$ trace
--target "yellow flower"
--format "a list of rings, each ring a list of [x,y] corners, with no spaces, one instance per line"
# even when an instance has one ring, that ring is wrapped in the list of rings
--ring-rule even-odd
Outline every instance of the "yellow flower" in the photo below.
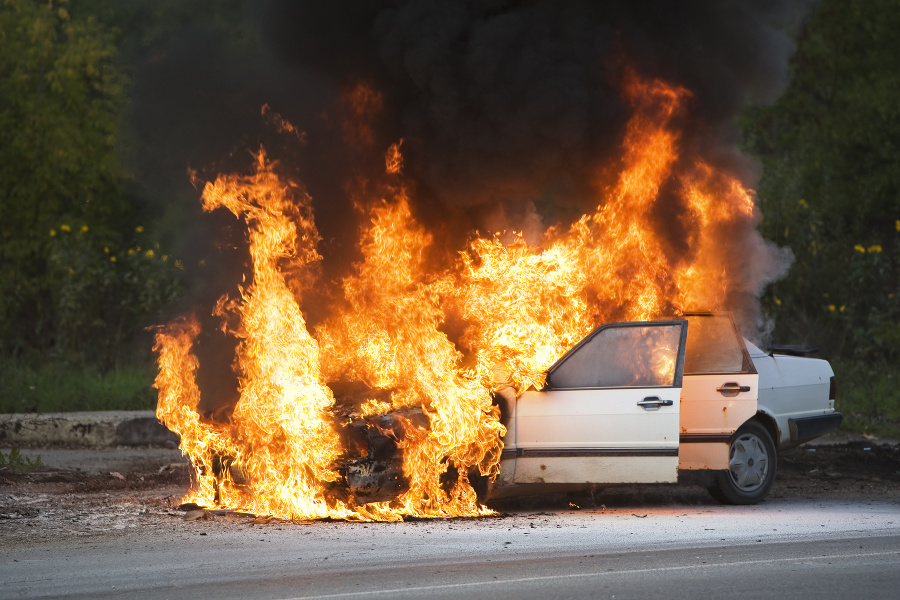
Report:
[[[127,252],[127,253],[129,256],[134,255],[135,251],[133,250],[135,249],[129,248]]]
[[[881,245],[873,245],[869,246],[868,251],[870,253],[878,253],[882,252],[882,248]]]
[[[152,249],[148,249],[145,254],[148,258],[152,258],[154,256],[154,252]]]
[[[66,232],[70,232],[71,230],[70,226],[67,224],[63,224],[60,226],[60,230]]]
[[[51,229],[49,232],[49,234],[51,237],[55,237],[57,234],[56,230],[55,229]]]
[[[798,201],[798,205],[806,210],[809,206],[806,200],[805,199],[801,199]]]
[[[80,233],[85,233],[89,231],[89,227],[86,225],[82,225],[80,229]]]
[[[69,270],[69,274],[72,275],[73,275],[77,272],[74,269],[70,268]]]
[[[776,297],[774,297],[773,301],[777,306],[781,306],[782,303],[780,299]]]
[[[103,252],[107,254],[109,254],[110,251],[108,247],[104,247]]]
[[[184,265],[182,261],[180,260],[176,260],[174,264],[176,268],[182,270],[184,269]]]
[[[830,304],[828,307],[828,308],[830,312],[834,312],[836,309],[835,305],[834,304]]]
[[[900,220],[896,220],[895,223],[895,228],[899,233],[900,231]]]
[[[168,261],[169,256],[164,254],[161,256],[161,260],[165,262]]]
[[[115,263],[116,261],[116,256],[112,255],[114,256],[110,256],[109,261]]]
[[[144,227],[139,225],[139,226],[136,227],[135,230],[137,233],[141,233],[144,231]]]
[[[858,244],[854,246],[854,250],[861,253],[865,253],[866,251],[865,247],[859,244]]]
[[[845,305],[841,305],[839,309],[839,312],[843,313],[846,307],[845,306]]]

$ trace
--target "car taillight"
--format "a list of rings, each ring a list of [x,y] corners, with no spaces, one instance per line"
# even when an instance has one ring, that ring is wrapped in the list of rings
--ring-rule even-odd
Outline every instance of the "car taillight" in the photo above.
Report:
[[[830,379],[829,400],[836,400],[836,379],[833,375]]]

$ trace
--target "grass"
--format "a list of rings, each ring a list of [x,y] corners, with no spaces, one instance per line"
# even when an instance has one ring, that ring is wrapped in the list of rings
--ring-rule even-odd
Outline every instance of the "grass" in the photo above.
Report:
[[[0,413],[97,411],[102,410],[139,410],[154,409],[156,405],[156,391],[151,385],[156,372],[153,366],[130,366],[106,372],[60,362],[28,362],[9,358],[0,360]]]
[[[900,439],[900,369],[887,367],[886,365],[864,365],[853,363],[831,363],[837,377],[837,388],[836,409],[844,415],[844,421],[840,430],[886,438]]]
[[[21,455],[18,448],[12,448],[7,456],[0,451],[0,468],[7,468],[13,471],[29,471],[36,470],[44,468],[40,454],[33,460]]]

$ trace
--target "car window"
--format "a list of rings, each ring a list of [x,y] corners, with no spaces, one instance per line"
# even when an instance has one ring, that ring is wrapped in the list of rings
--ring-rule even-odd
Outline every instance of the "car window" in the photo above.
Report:
[[[650,387],[675,385],[676,370],[683,326],[679,323],[649,325],[639,324],[618,324],[601,327],[565,355],[548,373],[548,380],[552,389],[600,388],[607,387]]]
[[[746,372],[746,364],[744,352],[740,344],[737,332],[729,315],[719,314],[686,315],[689,324],[685,354],[685,374],[724,373],[737,373]]]

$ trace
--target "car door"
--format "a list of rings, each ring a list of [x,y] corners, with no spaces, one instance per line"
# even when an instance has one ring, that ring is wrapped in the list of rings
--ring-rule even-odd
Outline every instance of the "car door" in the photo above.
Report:
[[[679,437],[679,415],[687,321],[666,321],[607,324],[596,329],[550,368],[544,390],[525,392],[516,403],[516,462],[514,479],[515,483],[608,483],[673,482],[677,480]]]
[[[729,450],[731,437],[741,425],[757,413],[759,378],[743,339],[730,314],[697,312],[684,315],[689,322],[681,405],[681,443],[679,468],[683,470],[700,469],[724,470],[729,468]]]

